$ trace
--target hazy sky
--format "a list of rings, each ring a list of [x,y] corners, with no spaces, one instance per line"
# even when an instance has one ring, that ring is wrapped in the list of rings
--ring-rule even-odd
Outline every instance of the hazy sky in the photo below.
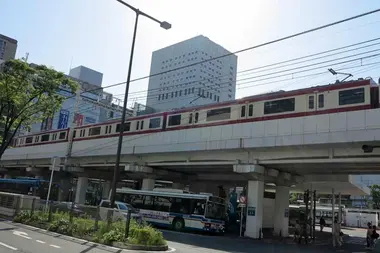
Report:
[[[140,17],[132,78],[149,75],[152,51],[201,34],[208,37],[232,52],[304,30],[375,9],[380,7],[380,1],[372,0],[317,0],[239,0],[235,1],[219,0],[128,0],[128,2],[160,20],[166,20],[172,24],[172,29],[167,31],[151,20]],[[48,65],[67,74],[71,63],[73,67],[83,65],[104,73],[103,86],[124,81],[126,77],[134,22],[134,13],[115,0],[0,0],[1,11],[0,22],[0,33],[18,40],[17,57],[22,57],[29,51],[29,62]],[[238,54],[238,71],[278,62],[375,38],[380,36],[380,12],[363,18],[284,42]],[[271,73],[278,71],[273,69],[265,72],[238,75],[238,80],[261,75],[265,76],[238,82],[237,97],[244,96],[281,89],[292,89],[327,83],[336,79],[323,67],[314,71],[299,73],[288,72],[288,76],[277,77]],[[380,64],[366,66],[359,68],[360,64],[366,64],[380,61],[379,56],[332,67],[334,68],[357,67],[341,71],[355,74],[354,78],[370,76],[378,80],[380,73]],[[137,101],[145,103],[147,80],[131,83],[129,102]],[[373,50],[380,49],[380,45],[300,65],[304,65]],[[107,89],[116,95],[124,93],[125,85]],[[326,74],[298,79],[297,77],[322,72]],[[377,54],[377,51],[365,55]]]

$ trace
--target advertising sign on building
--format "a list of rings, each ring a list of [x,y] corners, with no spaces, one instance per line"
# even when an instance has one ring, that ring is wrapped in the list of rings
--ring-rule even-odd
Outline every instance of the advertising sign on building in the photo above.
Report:
[[[67,110],[61,109],[60,112],[58,123],[57,129],[63,129],[68,127],[68,120],[70,112]]]
[[[44,131],[52,130],[52,124],[53,120],[52,117],[48,117],[46,118],[45,118],[41,124],[41,129],[39,130]]]
[[[74,118],[74,122],[76,125],[78,127],[83,125],[84,115],[76,113],[75,112]]]
[[[92,124],[96,123],[96,119],[95,119],[91,117],[85,117],[85,124]]]

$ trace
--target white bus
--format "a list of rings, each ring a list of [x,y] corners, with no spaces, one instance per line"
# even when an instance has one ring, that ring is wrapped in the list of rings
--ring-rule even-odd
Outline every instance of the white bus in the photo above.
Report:
[[[289,205],[290,210],[289,217],[289,224],[293,226],[295,225],[297,219],[301,222],[303,222],[303,218],[305,214],[306,209],[306,205]],[[322,215],[326,223],[326,225],[331,226],[333,222],[332,207],[330,206],[316,206],[316,224],[320,225],[318,224],[321,217]],[[346,217],[345,206],[341,205],[342,210],[341,217],[342,224],[346,224]],[[335,211],[334,209],[335,217],[338,217],[339,210],[339,206],[335,206]],[[308,217],[313,217],[313,213],[309,213],[311,212],[311,208],[309,205],[309,212]]]
[[[116,189],[116,200],[129,204],[138,209],[142,217],[142,219],[154,225],[172,228],[176,230],[193,230],[220,233],[224,232],[226,213],[226,204],[224,199],[210,195],[182,193],[167,191],[153,191],[133,190],[124,188]]]
[[[378,216],[380,210],[365,209],[355,208],[348,208],[344,211],[346,211],[346,225],[350,227],[356,227],[367,228],[367,224],[368,222],[372,224],[373,225],[378,225],[379,220]]]

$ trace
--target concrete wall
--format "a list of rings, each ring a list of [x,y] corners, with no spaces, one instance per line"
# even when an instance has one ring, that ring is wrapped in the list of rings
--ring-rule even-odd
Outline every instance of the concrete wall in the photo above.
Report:
[[[248,123],[200,128],[176,131],[170,131],[148,134],[144,134],[124,137],[122,154],[138,154],[189,151],[201,151],[231,149],[271,147],[291,146],[336,143],[347,143],[380,140],[380,109],[371,109],[373,110],[337,113],[326,115],[322,115]],[[32,159],[46,157],[59,154],[64,155],[66,145],[61,143],[31,147],[8,149],[3,156],[1,160],[24,159]],[[117,137],[74,142],[73,148],[73,156],[89,156],[112,155],[116,154]]]

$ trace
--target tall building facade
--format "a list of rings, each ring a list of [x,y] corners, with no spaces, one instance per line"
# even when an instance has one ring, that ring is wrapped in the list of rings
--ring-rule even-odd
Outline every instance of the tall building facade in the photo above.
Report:
[[[74,111],[74,107],[76,100],[75,94],[73,95],[66,87],[61,87],[58,93],[62,96],[66,98],[63,102],[60,108],[58,108],[53,116],[45,119],[41,122],[33,124],[29,133],[33,133],[66,128],[70,127],[73,121],[74,126],[79,126],[98,123],[121,118],[122,112],[122,104],[120,100],[115,99],[111,93],[104,92],[101,85],[103,74],[83,66],[80,66],[71,70],[69,75],[67,76],[78,83],[81,91],[80,97],[76,111]],[[131,116],[133,112],[132,110],[127,110],[127,116]],[[95,84],[89,83],[90,80],[95,80]],[[85,80],[78,79],[77,76],[84,78]]]
[[[4,35],[0,34],[0,60],[5,61],[16,58],[15,57],[17,48],[17,40],[10,38]]]
[[[216,58],[231,53],[205,36],[200,35],[190,39],[167,47],[153,52],[152,55],[150,75],[154,75],[149,80],[147,99],[146,106],[153,108],[157,111],[164,111],[194,106],[221,102],[235,99],[236,86],[237,56],[232,54],[226,57]],[[205,60],[211,60],[202,63]],[[190,66],[183,68],[188,65]]]

